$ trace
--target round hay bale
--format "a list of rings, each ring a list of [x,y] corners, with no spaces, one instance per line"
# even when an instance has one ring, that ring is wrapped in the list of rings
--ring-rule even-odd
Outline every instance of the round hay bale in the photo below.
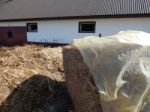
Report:
[[[98,92],[98,90],[94,82],[94,80],[92,76],[89,72],[89,70],[87,66],[84,62],[82,57],[78,49],[72,46],[67,46],[63,48],[63,52],[64,68],[66,80],[67,85],[68,89],[73,101],[75,108],[76,112],[102,112],[101,104],[100,99],[100,95]]]

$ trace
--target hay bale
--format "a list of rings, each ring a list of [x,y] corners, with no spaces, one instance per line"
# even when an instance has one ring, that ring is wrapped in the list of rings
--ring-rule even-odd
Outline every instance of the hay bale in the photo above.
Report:
[[[64,68],[65,73],[66,81],[68,88],[70,94],[72,98],[76,111],[77,112],[102,112],[101,104],[100,99],[100,95],[98,92],[98,90],[94,82],[94,80],[92,76],[89,72],[89,70],[87,66],[84,62],[82,57],[78,49],[72,46],[68,46],[63,48],[63,52]]]

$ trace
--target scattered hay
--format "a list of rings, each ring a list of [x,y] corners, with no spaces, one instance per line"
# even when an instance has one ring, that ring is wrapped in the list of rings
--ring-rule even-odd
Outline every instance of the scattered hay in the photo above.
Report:
[[[64,109],[61,107],[62,105],[67,108],[64,110],[72,108],[69,99],[66,89],[64,85],[64,76],[62,62],[62,49],[61,47],[53,48],[34,45],[24,45],[26,46],[6,47],[1,47],[0,50],[0,104],[0,111],[3,112],[53,112],[52,110],[50,111],[50,105],[54,104],[58,105],[54,108],[56,106],[53,105],[53,110]],[[68,105],[67,107],[62,103],[61,105],[59,103],[62,99],[63,101],[64,99],[65,105]],[[69,100],[70,105],[67,104]],[[61,96],[67,96],[63,98]],[[58,98],[60,101],[58,103]],[[41,75],[36,75],[39,74]],[[58,111],[53,111],[56,112]]]

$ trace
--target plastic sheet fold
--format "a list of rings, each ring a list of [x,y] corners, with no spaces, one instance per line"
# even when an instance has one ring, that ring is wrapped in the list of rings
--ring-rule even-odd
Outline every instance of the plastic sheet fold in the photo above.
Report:
[[[98,91],[101,97],[101,101],[103,109],[103,112],[150,112],[150,34],[144,32],[138,31],[123,31],[113,36],[103,37],[102,38],[96,37],[86,37],[82,39],[74,40],[74,41],[73,45],[77,47],[81,53],[83,57],[85,62],[89,68],[90,71],[94,78],[96,86],[100,90]]]

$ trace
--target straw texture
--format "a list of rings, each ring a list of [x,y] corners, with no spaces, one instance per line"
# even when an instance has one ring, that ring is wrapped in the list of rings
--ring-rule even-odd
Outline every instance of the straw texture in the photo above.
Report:
[[[64,47],[63,50],[64,69],[65,73],[66,81],[68,89],[73,101],[76,111],[77,112],[102,112],[101,104],[100,100],[100,96],[96,87],[92,76],[89,72],[89,70],[86,64],[85,64],[81,55],[77,48],[76,48],[72,46],[66,46],[68,47]]]

